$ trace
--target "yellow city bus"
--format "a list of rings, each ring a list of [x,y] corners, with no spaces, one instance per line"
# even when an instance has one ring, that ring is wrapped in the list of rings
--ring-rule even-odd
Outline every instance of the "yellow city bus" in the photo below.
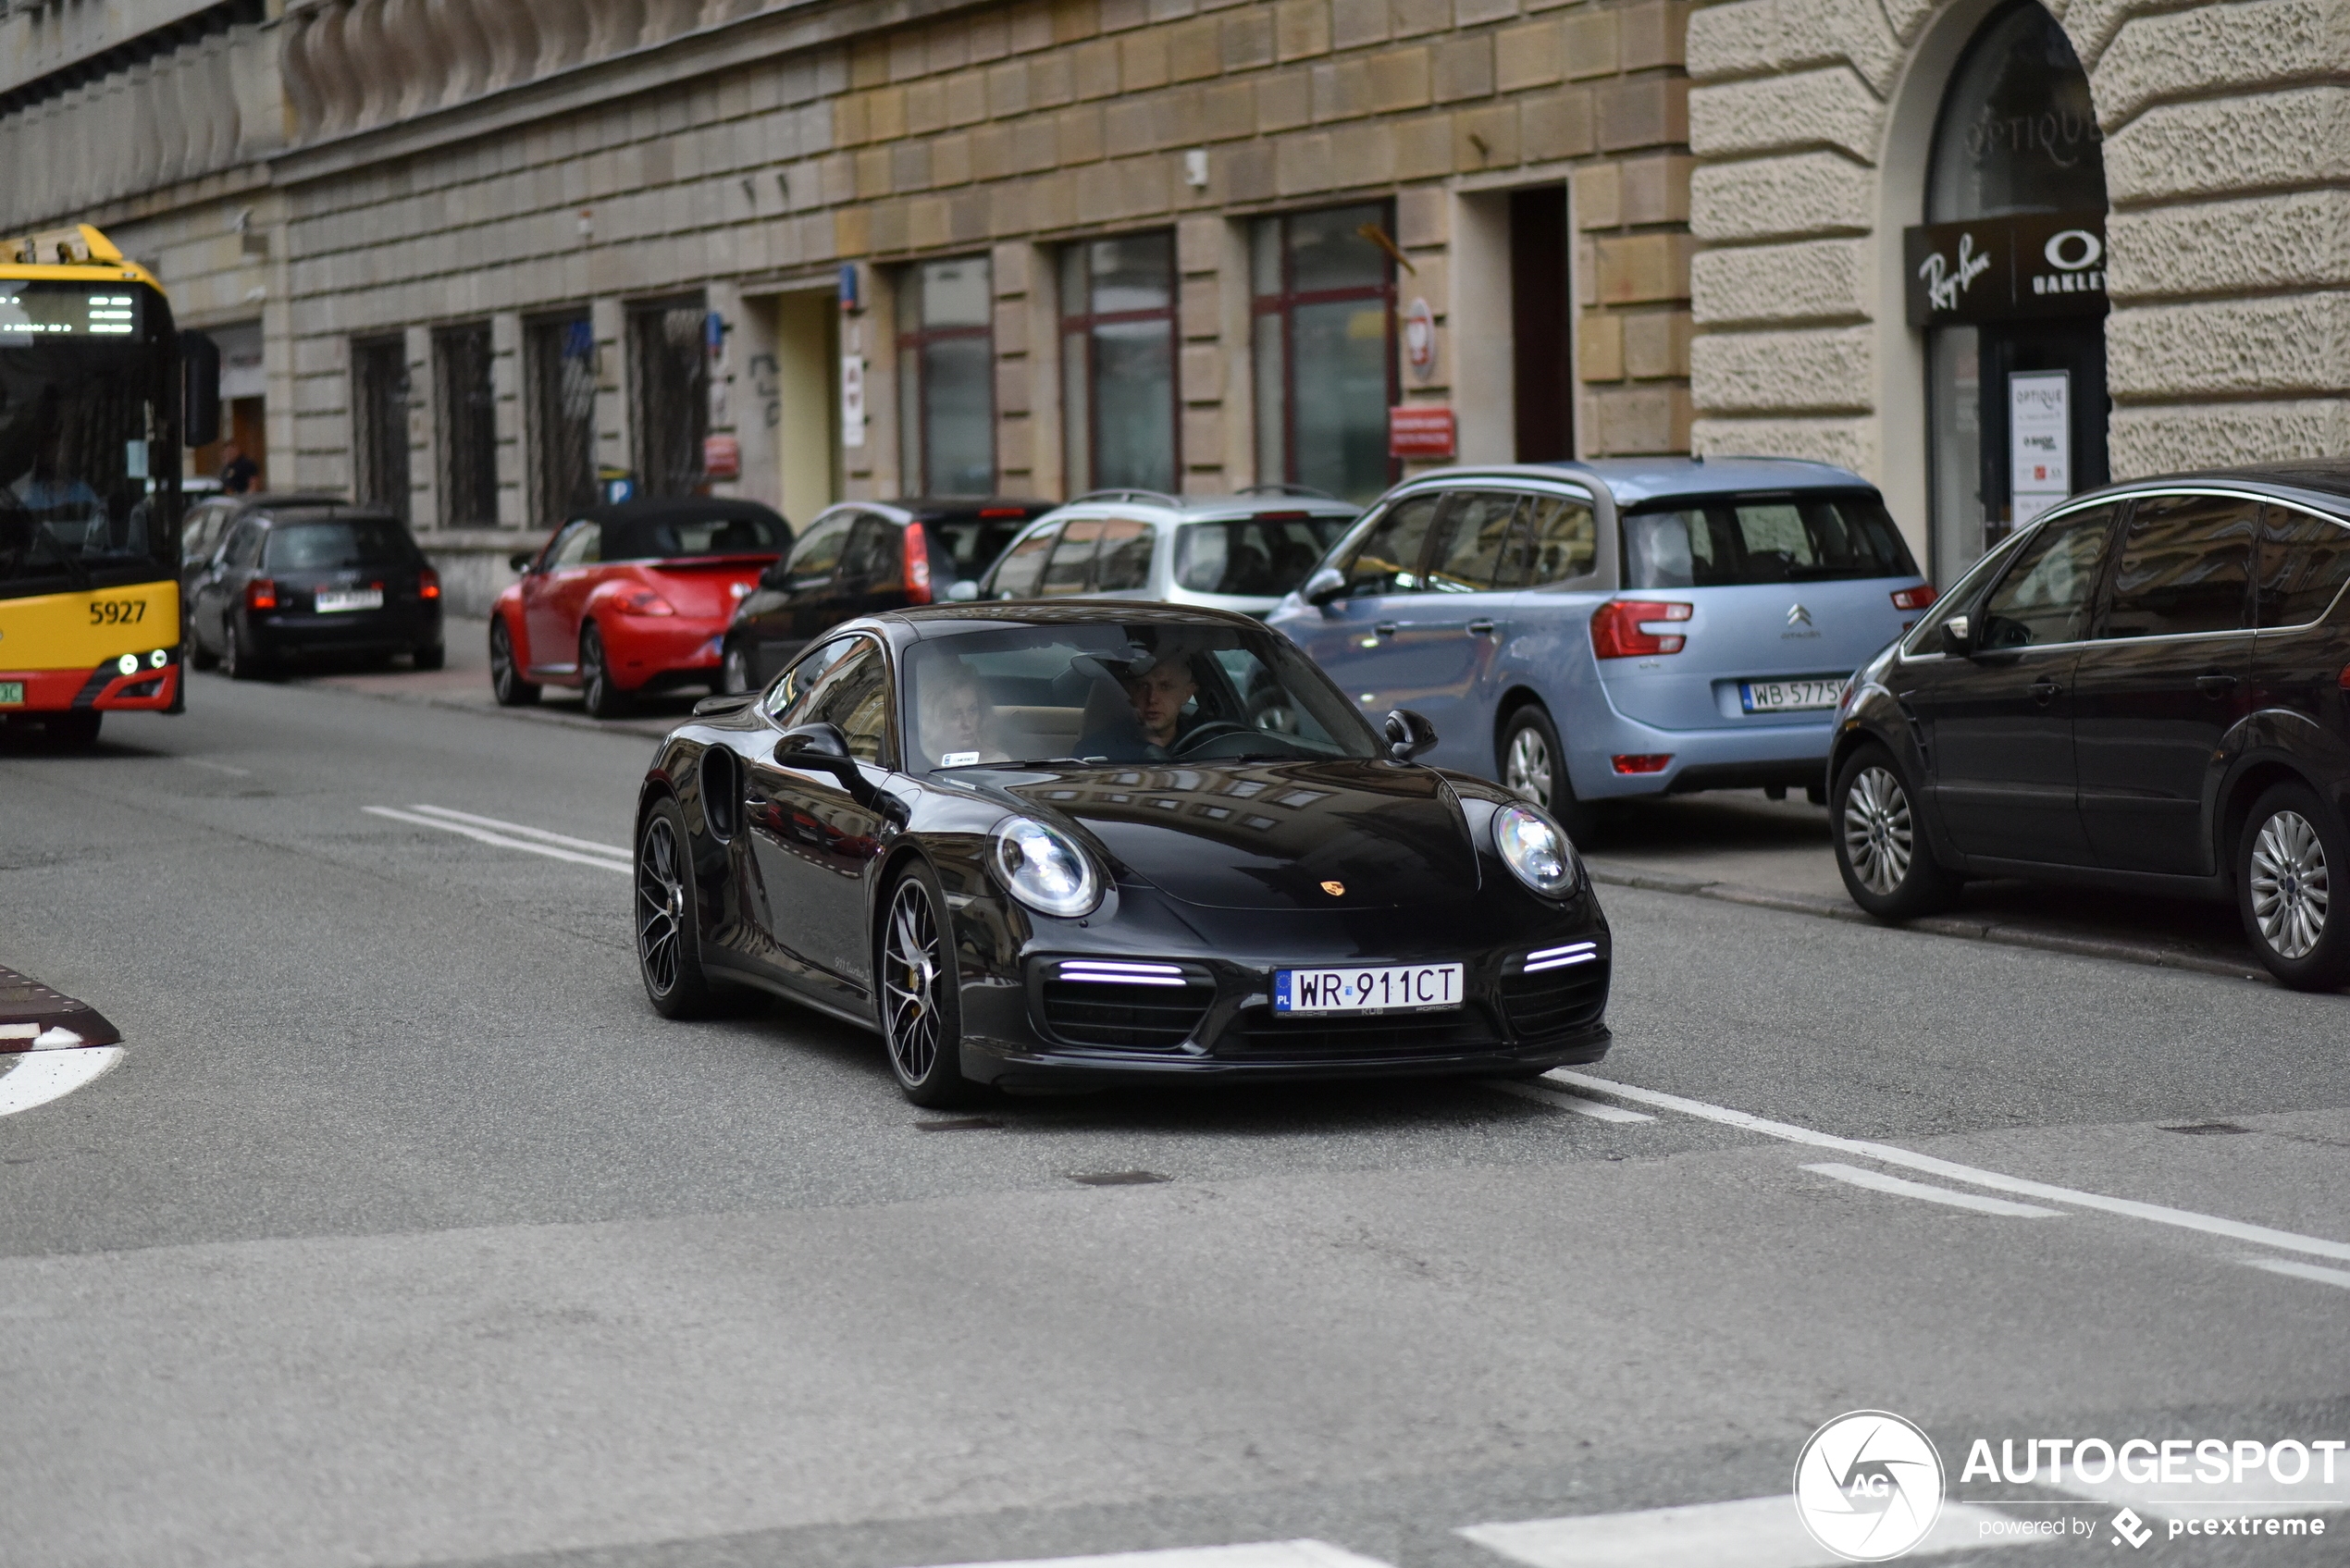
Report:
[[[177,333],[162,287],[92,227],[81,226],[0,241],[0,724],[38,724],[61,742],[92,744],[107,710],[180,711],[184,705],[179,593],[180,456],[183,428],[192,444],[212,438],[217,428],[217,353],[205,339]]]

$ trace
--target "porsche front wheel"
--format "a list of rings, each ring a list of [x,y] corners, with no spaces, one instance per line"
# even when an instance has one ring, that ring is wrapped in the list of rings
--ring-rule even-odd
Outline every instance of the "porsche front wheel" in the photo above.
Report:
[[[653,1007],[665,1018],[687,1019],[712,1012],[717,995],[701,964],[696,880],[684,818],[674,800],[663,798],[646,815],[639,831],[635,859],[635,922],[641,979]]]
[[[926,868],[916,864],[900,876],[889,896],[878,946],[880,1021],[891,1069],[906,1097],[915,1105],[933,1107],[959,1104],[971,1096],[974,1087],[960,1072],[959,995],[950,932],[945,916],[946,905]]]

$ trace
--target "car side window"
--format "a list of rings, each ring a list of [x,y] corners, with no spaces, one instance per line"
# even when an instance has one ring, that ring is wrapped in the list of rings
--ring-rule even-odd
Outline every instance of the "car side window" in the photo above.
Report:
[[[2243,498],[2190,495],[2139,497],[2131,508],[2099,635],[2106,638],[2216,634],[2239,630],[2250,624],[2249,589],[2259,504]]]
[[[850,651],[823,673],[811,684],[803,711],[794,723],[831,722],[841,728],[851,756],[860,762],[879,765],[887,731],[889,711],[887,664],[880,648],[868,637],[847,639]]]
[[[843,547],[837,576],[843,584],[881,585],[902,574],[902,529],[878,517],[868,514],[858,517]]]
[[[183,525],[181,545],[183,558],[190,561],[200,560],[204,556],[213,526],[218,515],[218,509],[211,505],[193,509]]]
[[[593,563],[600,561],[601,532],[600,525],[587,522],[575,522],[560,540],[549,558],[548,570],[556,570]]]
[[[1597,525],[1592,507],[1587,500],[1554,495],[1530,495],[1518,514],[1518,529],[1512,542],[1506,586],[1534,586],[1589,575],[1596,562]]]
[[[1976,646],[1985,650],[2072,642],[2085,636],[2098,571],[2105,555],[2114,508],[2102,507],[2052,521],[2024,547],[1986,601]]]
[[[771,686],[761,703],[763,711],[786,728],[806,721],[796,713],[822,674],[857,646],[857,637],[839,637],[814,648],[798,660]]]
[[[820,516],[793,548],[785,574],[791,589],[802,592],[820,587],[831,580],[859,513],[846,510]]]
[[[1026,599],[1035,596],[1049,550],[1060,532],[1058,524],[1044,526],[1016,542],[994,570],[989,591],[996,599]]]
[[[1094,562],[1105,526],[1104,520],[1078,518],[1066,525],[1045,567],[1038,597],[1046,598],[1082,596],[1089,591]]]
[[[1508,548],[1523,498],[1512,492],[1473,491],[1457,495],[1448,516],[1443,540],[1429,568],[1426,587],[1441,592],[1476,592],[1514,586],[1506,581]]]
[[[1421,562],[1429,532],[1447,496],[1440,492],[1406,497],[1373,521],[1341,564],[1347,598],[1421,590]]]
[[[2264,522],[2258,558],[2258,624],[2265,629],[2306,625],[2322,617],[2350,579],[2350,529],[2337,522],[2290,507],[2270,502],[2263,507]]]
[[[224,552],[224,562],[229,567],[240,569],[253,565],[258,558],[264,532],[256,523],[248,522],[239,525]]]
[[[1153,540],[1152,531],[1146,523],[1130,519],[1109,519],[1104,524],[1092,588],[1095,593],[1144,588],[1148,586]]]

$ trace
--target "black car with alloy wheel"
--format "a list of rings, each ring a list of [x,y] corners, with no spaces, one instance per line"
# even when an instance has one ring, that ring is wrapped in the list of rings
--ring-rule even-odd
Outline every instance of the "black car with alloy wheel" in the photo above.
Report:
[[[2282,982],[2329,990],[2350,981],[2350,907],[2331,904],[2330,870],[2350,867],[2350,461],[2324,459],[2138,480],[2071,499],[1994,549],[1910,632],[1860,670],[1843,694],[1828,772],[1839,869],[1854,901],[1879,918],[1899,920],[1949,906],[1969,876],[2028,877],[2142,894],[2234,901],[2254,953]]]
[[[1418,715],[1394,711],[1378,729],[1287,640],[1245,615],[1123,601],[934,606],[863,618],[835,627],[756,695],[707,700],[662,742],[643,784],[634,836],[637,950],[653,1006],[670,1018],[701,1013],[728,987],[767,991],[879,1031],[899,1086],[918,1105],[947,1105],[982,1086],[1469,1073],[1529,1075],[1604,1054],[1611,938],[1592,886],[1566,837],[1543,811],[1491,783],[1416,762],[1435,737]]]

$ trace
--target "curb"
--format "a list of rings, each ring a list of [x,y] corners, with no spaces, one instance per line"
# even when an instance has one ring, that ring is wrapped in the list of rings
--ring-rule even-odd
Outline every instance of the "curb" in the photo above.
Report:
[[[2252,960],[2232,958],[2208,950],[2143,939],[2086,936],[2005,918],[1960,915],[1929,916],[1894,925],[1879,921],[1848,902],[1831,897],[1676,875],[1588,859],[1585,864],[1593,883],[1672,894],[1865,925],[1879,926],[2073,956],[2113,960],[2276,984],[2274,979]]]

